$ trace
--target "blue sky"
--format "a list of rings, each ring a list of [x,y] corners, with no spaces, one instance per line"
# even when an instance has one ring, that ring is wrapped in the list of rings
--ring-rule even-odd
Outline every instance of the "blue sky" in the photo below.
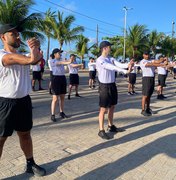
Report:
[[[140,0],[59,0],[35,0],[36,4],[33,8],[43,12],[44,12],[49,8],[54,11],[58,10],[64,12],[65,15],[71,14],[75,16],[76,18],[75,24],[85,26],[85,32],[83,33],[86,37],[90,38],[90,44],[95,41],[96,35],[96,27],[98,23],[100,33],[99,34],[99,41],[101,41],[102,37],[109,36],[119,35],[123,35],[124,21],[124,12],[123,7],[125,6],[129,8],[134,8],[128,11],[127,16],[127,27],[131,26],[137,23],[146,25],[149,30],[151,31],[155,29],[159,32],[163,32],[171,36],[172,28],[172,22],[174,18],[176,21],[176,10],[175,12],[176,5],[176,1],[174,0],[160,1],[162,0],[146,0],[148,1]],[[62,8],[54,4],[57,4],[76,12],[89,16],[90,18],[85,17]],[[57,41],[53,40],[51,45],[51,49],[52,49],[58,46]],[[100,20],[114,25],[114,26],[91,19],[91,18],[95,18]],[[65,50],[69,50],[69,47],[65,47],[64,46]],[[43,47],[45,50],[46,46],[44,43]]]
[[[159,32],[163,32],[171,36],[172,28],[172,23],[173,17],[176,22],[176,1],[174,0],[160,1],[162,0],[100,0],[34,0],[36,4],[30,9],[30,13],[39,11],[40,12],[46,12],[50,7],[53,12],[58,10],[64,12],[65,15],[71,14],[75,16],[76,18],[75,24],[81,25],[85,27],[85,31],[83,34],[90,39],[90,45],[95,42],[96,36],[96,27],[98,23],[99,29],[99,41],[101,41],[103,37],[108,36],[123,35],[124,21],[124,12],[123,7],[125,6],[129,8],[134,8],[128,11],[127,16],[127,27],[131,26],[137,23],[139,24],[146,25],[149,30],[151,31],[156,29]],[[50,49],[52,50],[53,48],[58,47],[58,43],[56,40],[52,40]],[[66,9],[70,9],[71,10],[86,15],[83,16],[67,10]],[[102,23],[91,18],[95,18],[105,22],[110,23],[108,24]],[[42,48],[46,53],[46,45],[45,42],[42,46]],[[69,51],[70,47],[64,45],[64,50]],[[67,8],[65,9],[58,7],[60,6]],[[74,47],[74,42],[71,46],[71,48]],[[90,18],[84,17],[89,16]],[[109,25],[109,24],[113,24],[114,25]]]

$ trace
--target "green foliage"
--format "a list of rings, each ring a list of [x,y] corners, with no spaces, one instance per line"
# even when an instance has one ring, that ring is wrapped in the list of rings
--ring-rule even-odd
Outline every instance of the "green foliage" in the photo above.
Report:
[[[34,36],[40,39],[41,40],[43,39],[43,35],[41,34],[36,31],[36,27],[38,26],[38,22],[40,18],[41,20],[41,14],[37,13],[35,13],[29,14],[29,7],[31,7],[34,3],[34,1],[32,0],[22,0],[24,1],[18,0],[0,0],[0,22],[1,24],[5,24],[9,23],[15,25],[20,25],[20,26],[23,30],[21,33],[22,36],[24,40],[25,40],[31,37],[35,37]]]
[[[88,54],[88,45],[89,39],[82,35],[78,35],[77,37],[76,44],[76,49],[75,53],[79,56],[82,61],[84,60],[84,55],[87,54]]]
[[[75,20],[75,17],[71,15],[64,17],[63,12],[62,14],[59,10],[57,13],[57,18],[53,20],[53,25],[52,23],[53,29],[54,40],[55,39],[57,39],[59,43],[60,47],[61,50],[64,43],[67,44],[71,42],[76,40],[78,37],[79,33],[83,32],[84,31],[84,27],[82,26],[77,26],[73,28],[71,27],[73,24]]]

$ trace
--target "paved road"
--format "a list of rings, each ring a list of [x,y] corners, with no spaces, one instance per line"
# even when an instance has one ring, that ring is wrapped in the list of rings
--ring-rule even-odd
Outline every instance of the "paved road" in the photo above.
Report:
[[[61,120],[57,113],[57,123],[50,122],[50,109],[51,97],[46,90],[42,91],[38,91],[31,93],[34,109],[34,126],[32,132],[35,158],[37,162],[47,169],[47,176],[41,178],[27,175],[23,173],[25,159],[19,145],[18,139],[16,133],[8,139],[5,145],[3,155],[0,164],[0,179],[13,180],[39,179],[54,180],[70,180],[74,179],[85,180],[111,180],[115,179],[122,180],[176,180],[176,102],[176,82],[169,76],[165,93],[168,98],[165,100],[156,100],[156,92],[153,94],[151,106],[155,114],[151,117],[144,117],[140,114],[141,110],[141,76],[137,77],[136,89],[138,94],[133,96],[127,96],[127,83],[124,77],[118,77],[119,103],[116,108],[115,117],[115,124],[126,129],[124,133],[111,134],[114,138],[108,141],[100,139],[97,135],[98,131],[98,91],[89,89],[87,85],[88,77],[88,73],[82,72],[80,75],[80,93],[84,98],[76,98],[73,93],[69,101],[66,97],[65,109],[65,113],[69,115],[68,119]],[[47,88],[48,80],[44,80],[44,87]],[[48,75],[44,77],[47,79]]]

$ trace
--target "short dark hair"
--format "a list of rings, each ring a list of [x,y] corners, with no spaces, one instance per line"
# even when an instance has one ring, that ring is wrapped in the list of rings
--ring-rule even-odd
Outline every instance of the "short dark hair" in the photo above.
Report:
[[[74,56],[75,57],[77,56],[74,54],[70,54],[70,57]]]
[[[158,56],[158,59],[165,58],[163,57],[165,56],[162,55]]]

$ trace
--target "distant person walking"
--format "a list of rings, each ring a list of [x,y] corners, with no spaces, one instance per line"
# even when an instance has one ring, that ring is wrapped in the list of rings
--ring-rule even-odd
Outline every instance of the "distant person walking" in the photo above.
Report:
[[[55,113],[57,103],[59,100],[59,106],[60,114],[61,118],[67,118],[67,116],[64,112],[64,105],[66,90],[67,85],[66,81],[64,65],[67,65],[71,63],[71,61],[65,61],[61,59],[61,54],[63,51],[57,48],[55,48],[52,52],[52,57],[50,65],[51,65],[52,73],[52,80],[51,84],[53,97],[52,99],[51,108],[51,120],[54,122],[56,122]]]
[[[40,62],[36,63],[38,64],[32,65],[32,90],[35,91],[36,90],[35,87],[36,81],[38,81],[38,87],[39,85],[38,90],[44,90],[41,86],[41,71]]]
[[[52,54],[51,54],[49,59],[48,60],[48,65],[50,73],[49,87],[49,94],[53,95],[52,94],[52,87],[51,89],[52,76],[53,72],[52,71],[52,64],[51,66],[52,61],[51,63],[52,58]]]
[[[75,96],[77,97],[81,97],[78,92],[79,81],[79,77],[78,72],[79,68],[83,68],[83,64],[78,64],[76,61],[76,55],[72,54],[70,56],[70,62],[72,62],[68,65],[69,73],[69,85],[68,98],[70,101],[71,97],[71,92],[74,85],[75,87],[75,92],[76,92]]]
[[[118,96],[117,89],[115,81],[115,71],[124,72],[122,73],[127,73],[127,70],[122,69],[121,67],[121,63],[119,63],[109,56],[111,49],[111,43],[107,41],[102,41],[100,44],[101,55],[96,61],[96,67],[98,72],[99,88],[99,104],[100,108],[99,115],[99,132],[98,134],[101,138],[106,139],[110,139],[110,138],[104,129],[104,122],[105,114],[108,110],[108,131],[113,132],[120,132],[124,131],[124,129],[116,127],[113,122],[113,118],[115,106],[117,104]]]
[[[45,60],[43,56],[43,51],[41,49],[40,51],[42,55],[42,57],[40,63],[40,70],[41,76],[41,80],[44,80],[43,77],[44,72],[45,68],[45,64],[46,64]]]
[[[129,81],[128,86],[128,95],[132,95],[136,94],[135,90],[134,89],[136,81],[137,68],[138,68],[137,64],[135,63],[134,58],[131,58],[130,63],[128,65],[128,69],[129,75],[128,73],[129,76],[128,83]]]
[[[88,65],[89,71],[89,87],[90,89],[94,89],[95,88],[95,84],[96,72],[96,66],[95,59],[91,57],[90,56]]]

